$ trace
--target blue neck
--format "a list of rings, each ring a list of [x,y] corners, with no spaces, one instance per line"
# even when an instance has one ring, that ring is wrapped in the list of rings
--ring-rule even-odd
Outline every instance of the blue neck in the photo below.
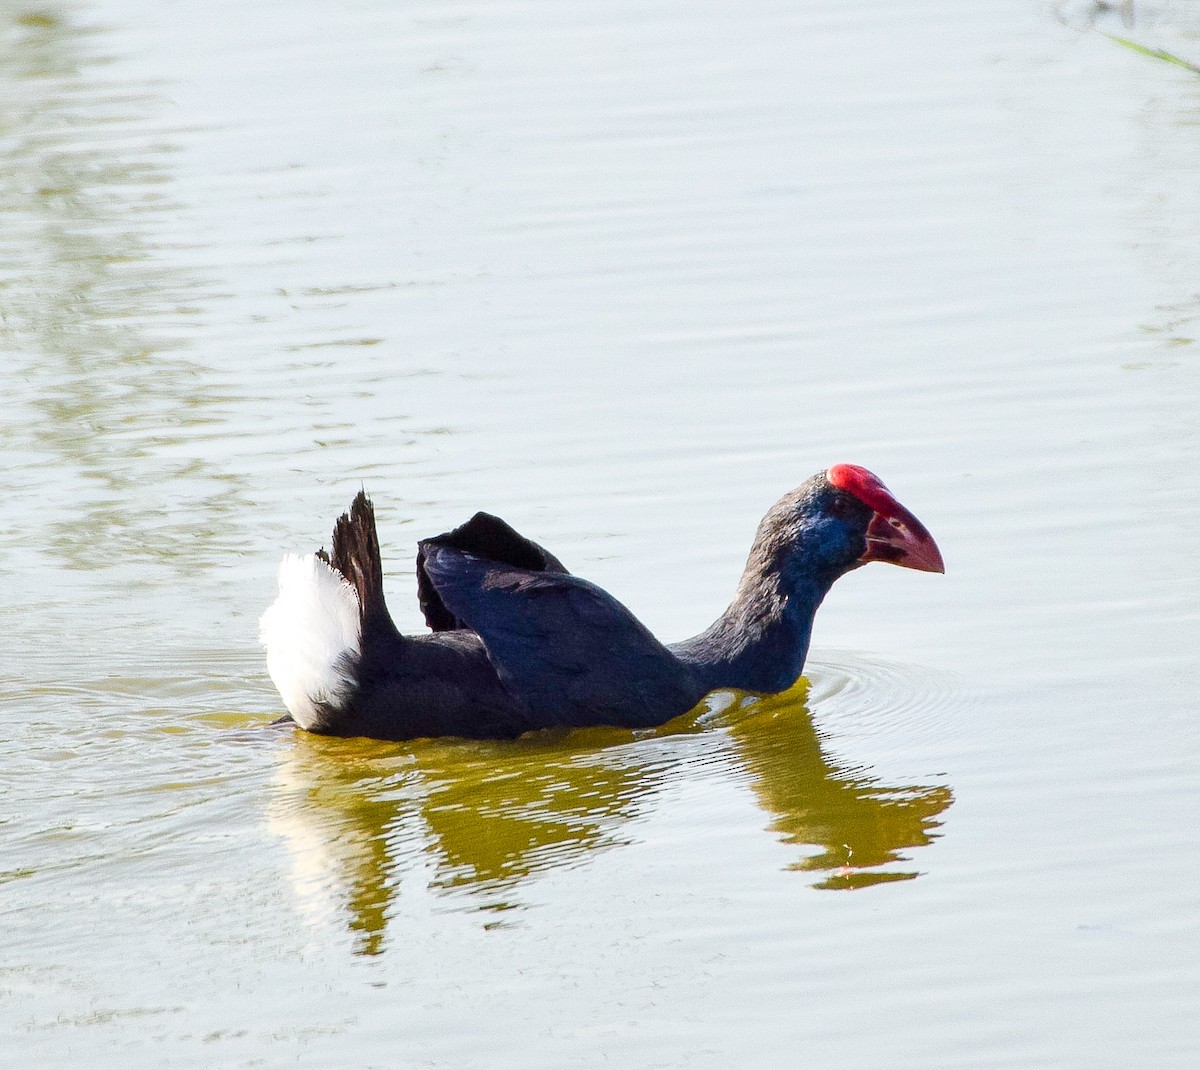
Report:
[[[831,584],[812,580],[795,584],[785,593],[780,589],[779,576],[759,576],[746,575],[732,604],[714,624],[701,634],[672,646],[673,653],[689,666],[708,691],[719,688],[732,688],[774,694],[790,688],[802,673],[810,641],[814,615]]]

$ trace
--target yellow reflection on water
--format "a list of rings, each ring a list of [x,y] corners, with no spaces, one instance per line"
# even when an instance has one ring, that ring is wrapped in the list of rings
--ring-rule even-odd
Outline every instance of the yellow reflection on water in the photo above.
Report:
[[[867,770],[844,767],[826,754],[806,703],[807,685],[803,680],[791,692],[769,698],[721,691],[665,727],[647,733],[608,729],[532,734],[514,742],[419,741],[406,745],[322,738],[299,732],[283,752],[269,814],[270,825],[285,840],[293,860],[293,880],[302,907],[315,923],[343,919],[358,937],[357,951],[371,955],[383,950],[387,918],[404,896],[426,897],[469,892],[481,909],[501,912],[520,905],[522,883],[539,873],[585,863],[598,852],[638,841],[635,818],[652,812],[656,796],[669,784],[691,778],[719,777],[748,782],[772,832],[804,852],[788,869],[819,874],[816,888],[849,889],[916,877],[916,870],[885,868],[903,860],[907,850],[929,843],[953,797],[946,785],[885,784]]]
[[[950,787],[943,785],[885,784],[867,770],[842,765],[826,756],[804,699],[805,691],[800,688],[779,695],[763,697],[749,706],[729,728],[760,805],[771,817],[770,827],[788,843],[819,848],[789,868],[825,874],[815,888],[848,889],[917,877],[916,870],[884,870],[879,867],[903,860],[905,850],[930,843],[940,824],[938,817],[954,800]]]

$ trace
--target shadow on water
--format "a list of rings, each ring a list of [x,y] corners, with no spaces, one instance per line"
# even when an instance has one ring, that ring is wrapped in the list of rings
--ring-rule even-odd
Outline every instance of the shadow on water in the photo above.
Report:
[[[87,25],[73,9],[49,6],[0,12],[0,311],[0,344],[6,371],[6,414],[0,422],[0,445],[11,459],[3,493],[22,539],[74,569],[100,569],[140,561],[194,569],[211,533],[227,528],[238,507],[236,488],[195,443],[215,433],[226,398],[211,384],[209,370],[183,357],[205,287],[169,235],[181,210],[171,196],[173,134],[155,125],[154,114],[164,107],[157,87],[120,81],[113,59],[104,53],[104,29]],[[47,484],[57,487],[51,500],[43,493]]]
[[[748,782],[779,839],[804,851],[789,869],[817,875],[816,889],[852,889],[917,877],[916,870],[891,868],[911,849],[930,843],[954,795],[946,785],[884,784],[867,770],[848,768],[826,754],[806,703],[807,685],[803,682],[789,693],[767,698],[718,692],[697,709],[657,731],[642,733],[604,729],[533,735],[511,743],[420,741],[405,749],[373,741],[328,739],[297,733],[283,754],[270,807],[269,824],[285,841],[293,858],[295,887],[302,907],[314,920],[343,918],[356,935],[359,954],[384,951],[387,920],[406,897],[469,895],[477,908],[498,913],[521,906],[520,885],[539,873],[584,864],[598,852],[638,841],[637,820],[676,784],[711,776]]]

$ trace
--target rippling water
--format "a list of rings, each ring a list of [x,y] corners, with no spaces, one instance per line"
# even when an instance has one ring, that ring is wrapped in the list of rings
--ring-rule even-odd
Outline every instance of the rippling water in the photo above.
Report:
[[[1196,329],[1200,314],[1200,77],[1112,41],[1109,33],[1200,62],[1200,26],[1189,4],[781,3],[446,4],[0,2],[0,408],[3,762],[0,784],[0,1035],[14,1065],[69,1066],[773,1067],[825,1061],[848,1067],[1191,1068],[1200,1044],[1196,697],[1200,588]],[[841,580],[820,612],[806,683],[773,700],[726,693],[655,733],[593,731],[499,743],[327,741],[269,725],[280,710],[255,639],[280,552],[319,546],[360,485],[375,497],[393,612],[416,629],[414,542],[487,507],[627,602],[665,640],[691,635],[724,608],[759,516],[782,491],[838,459],[870,465],[932,529],[948,560],[944,579],[873,566]]]

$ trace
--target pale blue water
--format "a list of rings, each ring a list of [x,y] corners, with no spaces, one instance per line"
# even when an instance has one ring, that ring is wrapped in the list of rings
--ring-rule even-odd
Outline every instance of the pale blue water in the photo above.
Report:
[[[1200,60],[1200,26],[1188,5],[1163,3],[1094,17],[1091,4],[673,3],[98,3],[0,7],[0,356],[4,369],[0,549],[4,774],[0,779],[0,1050],[14,1066],[592,1067],[1191,1068],[1200,1047],[1196,677],[1200,630],[1197,323],[1200,318],[1200,76],[1118,46],[1101,29]],[[623,599],[665,640],[691,635],[724,608],[760,514],[785,489],[841,459],[868,465],[930,526],[948,560],[945,578],[871,566],[840,581],[817,620],[808,708],[656,738],[585,738],[500,746],[333,744],[263,727],[280,712],[255,637],[281,552],[318,546],[361,485],[376,499],[394,614],[415,629],[414,542],[487,507]]]

